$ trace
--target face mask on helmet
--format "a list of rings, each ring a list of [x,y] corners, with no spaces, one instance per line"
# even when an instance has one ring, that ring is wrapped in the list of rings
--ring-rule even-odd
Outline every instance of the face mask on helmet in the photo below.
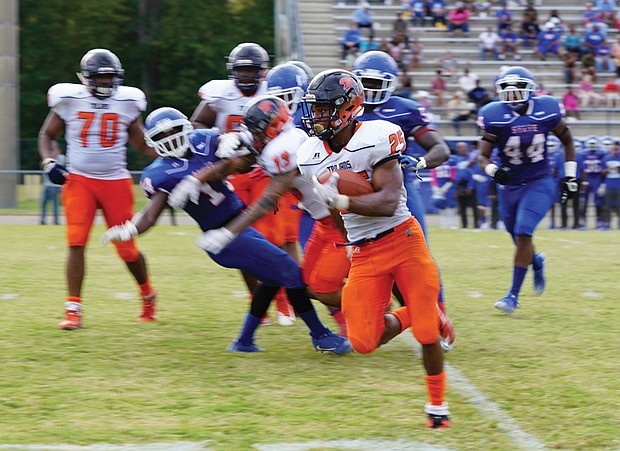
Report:
[[[254,95],[260,83],[266,76],[269,64],[269,57],[266,51],[262,47],[257,44],[251,43],[243,43],[234,48],[229,55],[227,66],[229,73],[229,78],[233,79],[236,85],[244,95]]]
[[[595,138],[591,138],[586,140],[585,145],[586,150],[592,152],[599,150],[599,143],[597,139]]]
[[[181,158],[185,157],[190,147],[189,142],[189,135],[193,130],[193,126],[186,116],[179,111],[173,108],[159,108],[147,116],[145,123],[145,141],[149,147],[153,147],[159,156],[166,157]]]
[[[80,63],[80,71],[77,75],[80,80],[89,90],[94,96],[100,99],[108,98],[115,94],[118,88],[123,82],[124,73],[120,61],[116,55],[108,50],[104,49],[93,49],[85,54]]]
[[[496,83],[498,93],[499,101],[506,104],[513,109],[520,109],[533,95],[536,84],[530,72],[526,69],[519,67],[513,67],[507,69],[501,73]]]
[[[268,94],[281,98],[286,104],[291,114],[295,113],[308,86],[308,79],[306,73],[299,67],[289,63],[286,63],[272,68],[267,75]]]
[[[277,137],[281,132],[285,130],[290,122],[290,114],[284,101],[277,97],[273,96],[260,96],[247,104],[244,109],[242,120],[242,129],[246,130],[252,134],[253,140],[250,151],[255,154],[259,154],[269,142]]]
[[[371,51],[363,54],[357,58],[353,65],[352,72],[361,79],[364,89],[365,105],[377,105],[385,102],[390,98],[392,93],[396,90],[398,82],[398,66],[391,56],[384,52],[378,51]]]
[[[364,93],[363,87],[359,79],[350,72],[342,70],[329,70],[318,74],[311,82],[302,104],[303,111],[302,122],[310,136],[315,136],[322,140],[329,140],[351,123],[363,111]]]

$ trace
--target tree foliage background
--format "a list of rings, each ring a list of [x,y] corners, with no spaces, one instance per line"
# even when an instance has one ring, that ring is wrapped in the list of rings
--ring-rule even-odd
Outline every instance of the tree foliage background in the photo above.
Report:
[[[36,135],[47,113],[46,92],[53,84],[61,82],[79,83],[76,74],[82,56],[91,48],[108,48],[119,56],[125,70],[125,85],[138,87],[145,91],[149,102],[147,113],[161,106],[173,106],[190,116],[199,101],[197,94],[198,88],[209,80],[227,78],[226,57],[237,44],[243,42],[258,42],[272,55],[274,51],[274,37],[273,0],[94,0],[86,2],[75,0],[20,0],[20,81],[21,169],[36,169],[39,159],[36,147]],[[146,163],[138,154],[130,149],[129,156],[130,169],[142,169]]]

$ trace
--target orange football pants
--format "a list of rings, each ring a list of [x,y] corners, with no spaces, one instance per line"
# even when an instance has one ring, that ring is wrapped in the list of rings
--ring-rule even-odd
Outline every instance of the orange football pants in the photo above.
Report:
[[[420,224],[412,217],[394,228],[393,232],[376,240],[367,242],[353,248],[351,269],[342,293],[342,311],[346,321],[349,339],[355,351],[364,354],[372,352],[377,348],[384,329],[384,313],[391,300],[392,285],[396,282],[404,298],[411,320],[413,336],[422,344],[435,344],[439,337],[437,303],[437,297],[439,293],[439,277],[436,265],[430,254]]]
[[[62,200],[65,207],[67,226],[67,240],[70,247],[77,246],[82,247],[87,244],[90,231],[92,227],[97,209],[101,209],[108,227],[121,224],[133,217],[134,192],[132,179],[104,180],[90,178],[75,174],[69,174],[67,180],[62,189]],[[138,260],[139,252],[133,239],[125,242],[113,242],[120,257],[127,262],[134,262]]]
[[[335,245],[344,241],[342,235],[330,217],[315,221],[312,231],[304,249],[302,273],[305,282],[315,293],[331,293],[341,289],[349,272],[350,262],[345,247]]]
[[[235,192],[247,206],[251,205],[254,201],[260,198],[264,190],[270,182],[271,178],[265,174],[261,168],[256,168],[248,173],[242,174],[236,174],[228,179],[235,188]],[[283,246],[285,242],[282,228],[277,219],[278,214],[274,212],[269,212],[253,224],[253,227],[259,231],[267,240],[278,247]]]
[[[299,225],[301,218],[302,212],[298,207],[298,200],[292,192],[287,192],[279,200],[280,207],[276,218],[280,223],[283,235],[283,239],[285,243],[295,243],[299,241]]]

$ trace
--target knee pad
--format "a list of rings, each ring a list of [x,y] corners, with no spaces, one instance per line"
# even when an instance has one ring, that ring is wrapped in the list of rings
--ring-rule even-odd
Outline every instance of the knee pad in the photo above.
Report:
[[[351,336],[350,331],[348,337],[352,347],[357,353],[364,354],[368,354],[373,352],[377,347],[379,343],[371,344],[367,342],[358,339],[354,336]]]
[[[114,242],[118,254],[123,261],[131,263],[137,261],[139,257],[139,252],[135,244],[134,240],[124,242]]]
[[[423,345],[433,344],[437,342],[439,338],[439,327],[438,323],[433,324],[429,322],[428,324],[416,325],[412,325],[411,329],[413,334],[417,341]]]

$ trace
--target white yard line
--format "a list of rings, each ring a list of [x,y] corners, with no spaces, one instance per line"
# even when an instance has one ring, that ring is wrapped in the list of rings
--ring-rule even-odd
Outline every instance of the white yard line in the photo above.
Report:
[[[28,445],[6,444],[0,444],[0,450],[21,451],[172,451],[206,451],[210,449],[208,445],[214,441],[206,440],[208,441],[194,442],[185,441],[179,442],[143,444],[95,444],[82,446],[76,445],[61,444],[53,445],[36,444]]]
[[[254,448],[260,451],[309,451],[326,448],[331,449],[365,451],[383,451],[387,450],[394,451],[449,451],[448,447],[437,445],[433,445],[417,442],[398,440],[393,441],[387,440],[342,439],[338,440],[328,440],[312,441],[296,443],[288,443],[266,444],[253,445]]]

